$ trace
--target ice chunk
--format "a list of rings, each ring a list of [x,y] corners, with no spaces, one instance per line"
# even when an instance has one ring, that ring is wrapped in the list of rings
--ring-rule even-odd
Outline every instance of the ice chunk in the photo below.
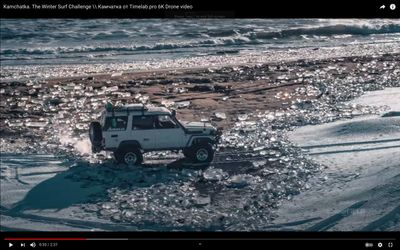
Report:
[[[175,105],[176,108],[186,108],[190,106],[190,101],[183,101],[181,102],[176,102]]]
[[[28,127],[40,128],[44,127],[49,123],[46,121],[30,121],[28,122],[27,122],[24,124]]]
[[[124,210],[122,214],[123,216],[127,218],[131,218],[135,216],[135,211],[131,209],[126,209],[128,210]]]
[[[161,99],[161,105],[166,106],[164,107],[169,107],[174,105],[176,103],[174,101],[168,100],[163,99],[162,101]]]
[[[214,115],[215,118],[223,120],[227,118],[225,113],[221,112],[215,112]]]
[[[227,186],[236,188],[240,188],[244,187],[248,185],[254,184],[257,182],[257,178],[254,176],[247,174],[238,174],[240,175],[235,175],[229,178],[226,183],[227,183]]]
[[[266,147],[264,146],[261,146],[253,148],[253,151],[260,151],[264,149]]]
[[[260,161],[253,161],[252,165],[256,168],[258,168],[264,166],[266,163],[266,161],[264,160]]]
[[[113,92],[118,91],[119,87],[118,89],[118,86],[113,86],[108,88],[104,91],[109,92]]]
[[[248,115],[246,114],[240,114],[242,115],[238,115],[238,120],[240,121],[244,121],[248,119]]]
[[[204,179],[211,181],[220,181],[227,178],[228,176],[228,174],[221,169],[209,168],[207,170],[203,172],[203,175]]]
[[[140,102],[145,103],[149,100],[149,96],[143,95],[137,98]]]
[[[194,203],[197,205],[202,206],[209,205],[207,204],[211,203],[211,197],[208,195],[200,195],[194,198]]]
[[[14,120],[16,121],[8,121],[8,126],[13,127],[21,127],[23,126],[23,122],[19,120]]]
[[[241,125],[240,131],[247,132],[252,132],[257,130],[257,127],[255,122],[251,121],[242,121],[240,125]]]
[[[88,130],[88,124],[86,123],[77,123],[75,126],[76,129],[81,130],[86,130],[84,131]]]
[[[102,203],[102,208],[105,209],[110,209],[115,208],[115,204],[111,203],[112,202],[108,202],[103,204]]]

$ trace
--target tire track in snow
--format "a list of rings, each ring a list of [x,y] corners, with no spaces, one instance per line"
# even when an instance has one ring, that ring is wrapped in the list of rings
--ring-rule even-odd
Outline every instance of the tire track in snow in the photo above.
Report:
[[[319,148],[342,146],[349,146],[356,145],[369,144],[384,143],[391,142],[400,141],[400,138],[398,138],[396,139],[375,140],[364,141],[352,142],[338,143],[328,144],[313,145],[299,146],[304,149]]]
[[[400,219],[400,205],[399,205],[390,212],[378,219],[372,222],[363,228],[360,229],[360,231],[373,231],[383,226],[383,227],[389,222],[398,218]]]
[[[15,218],[19,218],[28,220],[34,222],[38,222],[46,224],[51,224],[64,225],[77,228],[91,230],[95,229],[111,231],[130,230],[137,230],[137,228],[133,226],[117,224],[113,225],[114,224],[107,223],[87,221],[78,220],[74,219],[60,218],[56,218],[37,215],[27,214],[6,209],[6,208],[2,207],[1,214]]]
[[[368,200],[363,200],[365,201],[360,201],[356,203],[336,214],[306,229],[306,231],[325,231],[337,224],[339,221],[349,216],[355,211],[364,205],[367,201]]]
[[[330,154],[347,153],[359,152],[368,151],[378,150],[387,149],[396,148],[400,148],[400,145],[396,145],[392,146],[386,146],[382,147],[368,148],[358,149],[340,150],[327,151],[319,152],[309,153],[309,155],[313,155]]]

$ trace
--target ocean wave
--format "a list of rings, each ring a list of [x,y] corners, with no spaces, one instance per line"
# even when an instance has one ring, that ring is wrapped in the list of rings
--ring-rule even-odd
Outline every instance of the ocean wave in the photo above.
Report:
[[[257,39],[262,40],[277,38],[288,38],[297,36],[305,38],[307,36],[325,36],[339,38],[346,38],[355,35],[362,35],[385,34],[400,33],[400,22],[396,23],[375,24],[364,22],[347,21],[346,23],[339,23],[339,20],[338,23],[332,22],[306,27],[293,28],[289,26],[286,28],[276,28],[268,29],[271,27],[264,27],[262,30],[260,27],[254,28],[240,28],[232,27],[232,29],[190,31],[178,34],[183,37],[196,38],[209,38],[201,43],[204,44],[217,43],[219,44],[228,43],[235,38],[237,43],[243,42],[243,39],[247,38],[249,42]],[[241,40],[236,38],[241,37]]]
[[[164,53],[169,51],[174,52],[188,52],[202,53],[207,52],[209,47],[216,48],[213,52],[228,51],[233,47],[236,49],[250,45],[268,44],[271,49],[274,45],[293,46],[304,46],[305,41],[310,46],[323,42],[328,44],[330,40],[334,41],[348,39],[354,36],[365,36],[377,34],[389,34],[400,33],[400,23],[392,20],[367,21],[351,20],[320,20],[310,21],[302,20],[298,21],[284,20],[273,21],[269,20],[261,20],[227,21],[221,21],[220,29],[215,29],[216,23],[205,22],[203,26],[196,23],[189,23],[185,26],[175,21],[170,21],[170,26],[175,28],[178,33],[169,33],[160,29],[153,33],[134,32],[134,30],[146,30],[146,28],[153,27],[153,23],[143,23],[132,28],[125,24],[121,23],[109,30],[88,30],[87,26],[69,30],[64,27],[66,21],[62,22],[63,32],[50,33],[47,37],[41,32],[35,33],[27,28],[22,31],[16,28],[19,21],[15,20],[9,24],[1,27],[3,45],[0,50],[0,59],[13,60],[13,58],[25,58],[40,59],[49,57],[56,58],[76,58],[83,56],[90,58],[98,55],[139,54],[144,54],[149,51]],[[37,40],[27,39],[34,33],[41,37]],[[60,41],[63,46],[53,47],[48,44],[57,44],[53,41]],[[48,38],[52,38],[54,40],[42,42]],[[243,27],[240,26],[240,22],[244,22]],[[31,47],[35,43],[38,47]],[[149,36],[146,40],[143,36]]]
[[[235,45],[250,44],[254,44],[259,43],[258,39],[253,39],[244,35],[235,35],[237,36],[222,38],[207,39],[205,40],[200,41],[196,44],[203,45]]]
[[[125,51],[133,51],[156,50],[172,49],[190,47],[192,46],[189,44],[156,44],[152,46],[149,45],[133,46],[128,45],[124,46],[123,45],[119,46],[89,46],[67,47],[52,47],[30,48],[3,49],[1,49],[1,55],[17,55],[21,54],[28,55],[35,55],[58,54],[81,53],[99,52],[118,51],[122,52]]]
[[[31,55],[66,54],[74,53],[107,52],[111,51],[120,52],[151,51],[149,50],[166,50],[179,49],[200,47],[209,46],[228,45],[232,45],[253,44],[259,42],[256,40],[252,40],[245,36],[238,36],[234,37],[209,39],[192,42],[180,43],[159,43],[152,45],[118,45],[90,46],[66,47],[49,47],[29,48],[1,49],[1,56],[22,55]]]
[[[339,25],[334,25],[315,27],[306,28],[286,29],[278,31],[264,32],[266,31],[254,32],[250,32],[246,35],[250,38],[255,39],[289,38],[288,37],[309,35],[322,36],[354,35],[364,35],[381,34],[400,33],[400,24],[389,24],[376,26],[368,25],[351,25],[337,24]]]

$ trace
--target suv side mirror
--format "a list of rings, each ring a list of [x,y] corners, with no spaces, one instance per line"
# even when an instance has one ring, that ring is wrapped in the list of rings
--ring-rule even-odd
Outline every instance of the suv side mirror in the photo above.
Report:
[[[175,118],[176,114],[176,110],[172,110],[171,114],[172,112],[172,116],[174,116]]]

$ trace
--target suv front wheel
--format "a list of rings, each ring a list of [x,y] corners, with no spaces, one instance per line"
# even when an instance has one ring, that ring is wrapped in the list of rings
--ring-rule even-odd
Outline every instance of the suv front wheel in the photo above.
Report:
[[[143,159],[143,157],[141,151],[137,148],[133,148],[131,149],[124,149],[118,150],[115,152],[114,153],[115,158],[117,162],[126,164],[127,165],[138,165],[142,163]]]
[[[195,162],[203,163],[207,163],[212,161],[214,156],[214,151],[211,144],[207,143],[208,144],[197,144],[190,147],[188,152],[189,154],[189,158],[190,158]]]

